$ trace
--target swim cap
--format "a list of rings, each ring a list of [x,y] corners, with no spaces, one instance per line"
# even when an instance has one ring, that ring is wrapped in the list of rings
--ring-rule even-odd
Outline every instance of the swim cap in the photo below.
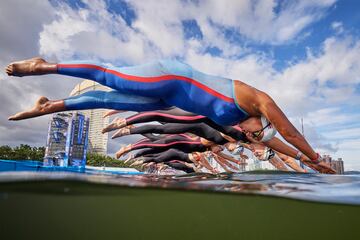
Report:
[[[261,140],[259,141],[263,142],[268,141],[274,137],[276,135],[277,131],[267,119],[263,116],[261,116],[261,121],[263,129],[264,128],[263,132],[263,136]]]
[[[265,147],[264,152],[262,158],[264,161],[268,161],[269,160],[275,156],[275,153],[271,148]]]
[[[242,152],[243,154],[244,148],[242,145],[238,144],[235,149],[230,152],[235,155],[240,155]]]

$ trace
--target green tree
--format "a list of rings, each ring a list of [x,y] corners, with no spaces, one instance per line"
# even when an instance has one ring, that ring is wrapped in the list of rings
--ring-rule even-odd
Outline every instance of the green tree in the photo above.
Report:
[[[0,146],[0,159],[6,159],[4,160],[12,159],[13,154],[13,150],[10,146],[6,145],[4,146]]]
[[[12,148],[11,147],[6,145],[4,146],[0,146],[0,159],[11,160],[35,160],[42,161],[45,153],[45,148],[43,147],[32,147],[28,145],[24,144],[20,144],[22,145]]]
[[[118,160],[111,157],[98,154],[90,153],[91,154],[87,154],[87,165],[96,166],[115,167],[130,167],[129,164],[124,163],[124,161]]]
[[[45,153],[45,147],[32,147],[26,144],[22,144],[13,148],[9,146],[5,145],[6,146],[0,146],[0,159],[9,160],[34,160],[43,161]],[[90,153],[91,154],[87,154],[87,165],[94,166],[117,167],[131,167],[123,161],[115,159],[111,157],[98,154],[94,154]]]

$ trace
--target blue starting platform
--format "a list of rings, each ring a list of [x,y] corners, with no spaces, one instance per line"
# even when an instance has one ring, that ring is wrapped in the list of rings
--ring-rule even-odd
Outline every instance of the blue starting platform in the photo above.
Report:
[[[24,171],[47,172],[51,171],[56,172],[72,172],[83,173],[104,174],[102,173],[108,174],[131,175],[136,175],[145,174],[142,172],[140,172],[135,169],[131,168],[126,168],[104,167],[94,167],[90,166],[82,167],[70,167],[48,166],[43,166],[43,162],[39,161],[27,160],[0,160],[0,172],[11,171]]]

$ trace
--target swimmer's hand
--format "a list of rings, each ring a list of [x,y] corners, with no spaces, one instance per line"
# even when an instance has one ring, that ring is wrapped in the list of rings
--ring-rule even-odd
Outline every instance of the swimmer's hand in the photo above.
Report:
[[[314,170],[318,171],[319,173],[332,174],[336,174],[336,171],[333,169],[332,169],[330,165],[323,161],[321,161],[318,163],[317,164],[310,161],[310,160],[308,161],[303,161],[303,163]]]
[[[264,153],[264,149],[260,150],[261,149],[257,149],[253,151],[254,156],[259,160],[261,161],[265,161],[264,157],[263,159]]]
[[[242,154],[240,155],[241,159],[246,160],[250,158],[247,156],[248,155]]]

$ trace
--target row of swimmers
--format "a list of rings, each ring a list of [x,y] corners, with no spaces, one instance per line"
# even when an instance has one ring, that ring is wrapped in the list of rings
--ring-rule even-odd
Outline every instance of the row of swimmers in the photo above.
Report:
[[[165,169],[172,168],[188,173],[195,172],[204,172],[219,173],[219,171],[232,172],[239,172],[239,166],[245,166],[248,156],[244,154],[244,148],[249,150],[260,160],[270,162],[277,170],[288,171],[287,166],[298,172],[305,172],[305,170],[298,165],[294,159],[281,153],[274,151],[260,143],[251,143],[247,138],[241,128],[235,127],[223,127],[201,116],[193,116],[179,109],[172,109],[167,111],[158,111],[142,112],[126,118],[115,118],[108,126],[103,129],[103,133],[117,130],[112,136],[113,139],[128,135],[139,134],[143,135],[145,138],[123,147],[116,153],[116,157],[119,158],[132,151],[138,151],[134,154],[131,154],[126,161],[132,163],[133,166],[138,165],[149,172],[160,172]],[[134,127],[134,124],[143,123],[154,122],[154,120],[162,124],[148,124]],[[276,131],[266,131],[266,137],[273,137]],[[104,116],[108,116],[117,113],[117,111],[110,111]],[[231,155],[222,152],[226,149]]]
[[[310,145],[289,120],[272,98],[267,94],[241,81],[206,74],[196,70],[187,64],[176,60],[158,60],[137,66],[121,67],[116,67],[89,61],[74,61],[55,63],[50,63],[41,58],[36,58],[10,63],[5,70],[8,75],[19,77],[35,75],[57,74],[64,75],[92,80],[113,89],[112,91],[90,91],[80,95],[57,100],[51,100],[41,96],[32,108],[9,117],[10,121],[16,121],[40,116],[57,112],[101,108],[124,111],[146,112],[162,110],[166,112],[175,109],[181,109],[189,114],[184,114],[190,122],[184,124],[203,123],[220,133],[210,134],[211,138],[205,133],[201,131],[203,124],[193,125],[188,129],[178,130],[177,126],[165,124],[163,128],[153,125],[153,130],[160,134],[180,134],[179,132],[190,132],[200,137],[197,141],[202,142],[201,138],[209,141],[207,147],[213,144],[226,145],[225,141],[234,142],[247,140],[253,143],[260,143],[273,150],[299,160],[310,167],[322,173],[336,173]],[[151,131],[143,128],[122,128],[113,136],[115,137],[141,130],[142,132]],[[275,128],[289,145],[274,136]],[[180,124],[182,122],[167,122]],[[119,126],[124,125],[121,120]],[[175,131],[170,133],[168,129]],[[114,126],[110,126],[106,131]],[[239,127],[242,131],[237,131]]]

